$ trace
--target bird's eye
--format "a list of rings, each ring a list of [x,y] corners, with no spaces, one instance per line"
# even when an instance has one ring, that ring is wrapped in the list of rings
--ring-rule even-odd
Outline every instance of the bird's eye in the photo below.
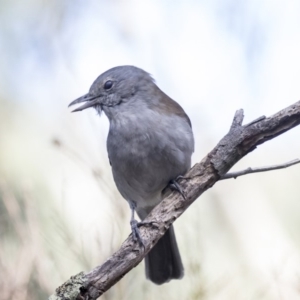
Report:
[[[106,81],[104,85],[104,89],[107,90],[111,89],[111,88],[113,85],[113,81],[109,80],[107,81]]]

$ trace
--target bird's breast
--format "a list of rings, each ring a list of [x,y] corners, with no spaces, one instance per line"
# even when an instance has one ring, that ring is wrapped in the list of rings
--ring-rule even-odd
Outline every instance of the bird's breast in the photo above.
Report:
[[[119,190],[125,199],[139,203],[151,201],[154,197],[158,203],[162,191],[169,181],[186,172],[190,166],[191,162],[191,155],[193,151],[193,137],[190,127],[179,118],[178,122],[171,118],[154,117],[152,114],[152,117],[142,116],[121,120],[115,123],[111,122],[107,143],[107,148],[112,168],[114,179]]]

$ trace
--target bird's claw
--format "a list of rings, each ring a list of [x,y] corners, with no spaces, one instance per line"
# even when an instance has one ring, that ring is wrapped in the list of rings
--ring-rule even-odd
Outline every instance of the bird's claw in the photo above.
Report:
[[[140,246],[142,246],[145,250],[145,246],[138,227],[139,227],[139,224],[137,220],[133,219],[130,222],[132,233],[134,241],[138,242]]]
[[[154,221],[150,221],[144,222],[145,221],[138,222],[138,221],[134,219],[130,221],[130,223],[131,227],[134,241],[138,242],[140,246],[142,246],[145,251],[145,245],[143,240],[140,234],[139,226],[154,226],[158,228],[159,227],[158,223]]]
[[[177,191],[181,194],[184,199],[185,201],[186,199],[185,195],[181,187],[178,183],[177,180],[183,178],[182,176],[178,176],[177,178],[170,181],[169,185],[172,190],[176,190]]]

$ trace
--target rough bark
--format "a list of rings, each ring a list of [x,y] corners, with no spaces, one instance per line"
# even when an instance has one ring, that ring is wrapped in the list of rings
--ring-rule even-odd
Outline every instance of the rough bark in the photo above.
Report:
[[[158,205],[153,210],[145,220],[148,224],[140,226],[140,233],[145,245],[144,249],[139,246],[133,239],[131,235],[125,240],[119,250],[118,250],[101,265],[96,267],[90,271],[85,273],[82,272],[72,277],[55,291],[57,292],[49,298],[51,300],[68,299],[72,300],[87,299],[93,300],[98,298],[124,276],[129,271],[142,261],[145,256],[171,225],[201,194],[211,187],[226,174],[233,165],[259,145],[291,129],[300,124],[300,100],[292,105],[267,118],[263,116],[246,125],[242,126],[243,118],[243,110],[238,110],[235,115],[229,132],[225,135],[213,150],[199,163],[195,164],[183,178],[179,180],[181,186],[185,195],[185,199],[177,192],[175,191]]]

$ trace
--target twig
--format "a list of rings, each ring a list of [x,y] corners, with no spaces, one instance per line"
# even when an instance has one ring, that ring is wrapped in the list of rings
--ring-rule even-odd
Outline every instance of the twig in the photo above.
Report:
[[[222,176],[220,179],[221,180],[233,178],[236,179],[237,177],[253,173],[256,173],[269,171],[287,168],[296,164],[300,163],[300,159],[296,159],[289,162],[277,165],[267,166],[263,167],[253,168],[250,167],[244,170],[239,171],[235,172],[228,173]]]
[[[185,195],[185,200],[178,192],[173,192],[158,205],[154,208],[143,222],[156,225],[150,226],[140,226],[140,233],[145,246],[142,250],[137,243],[135,243],[131,235],[126,239],[120,248],[105,262],[101,265],[86,273],[81,272],[70,279],[56,290],[56,293],[49,298],[51,300],[60,300],[64,299],[75,300],[83,299],[95,300],[122,278],[125,274],[142,261],[145,256],[163,235],[172,223],[204,192],[210,188],[219,180],[242,158],[261,144],[278,136],[300,124],[300,100],[292,105],[267,118],[261,118],[257,119],[246,126],[242,126],[243,114],[242,110],[237,111],[233,121],[229,132],[207,156],[199,163],[192,167],[189,171],[179,182]]]

